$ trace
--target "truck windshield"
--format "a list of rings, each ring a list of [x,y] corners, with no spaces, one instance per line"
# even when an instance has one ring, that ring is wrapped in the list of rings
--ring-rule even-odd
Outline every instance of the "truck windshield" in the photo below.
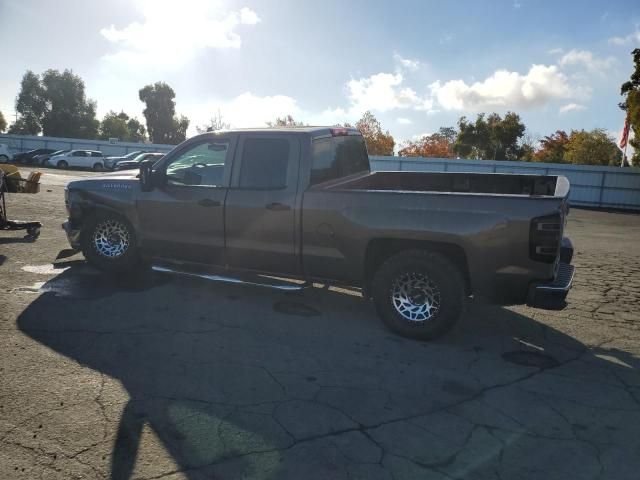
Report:
[[[341,136],[315,139],[312,143],[312,164],[310,185],[312,185],[347,176],[356,173],[369,171],[369,161],[365,143],[363,137],[358,135],[351,135],[347,136]]]

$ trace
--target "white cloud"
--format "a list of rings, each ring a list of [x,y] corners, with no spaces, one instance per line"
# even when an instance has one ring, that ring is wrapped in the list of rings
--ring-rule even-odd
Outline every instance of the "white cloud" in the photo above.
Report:
[[[241,47],[241,36],[236,32],[240,25],[256,25],[260,20],[256,12],[246,7],[239,11],[223,12],[219,7],[219,3],[206,0],[183,0],[179,2],[168,0],[142,0],[137,4],[144,18],[141,22],[135,21],[122,28],[117,28],[113,25],[100,30],[101,35],[118,48],[118,52],[106,56],[106,60],[120,64],[147,65],[162,66],[166,68],[176,68],[186,63],[203,49],[209,48],[224,49]]]
[[[608,70],[615,64],[615,60],[613,57],[601,58],[594,56],[591,51],[571,49],[572,50],[563,55],[558,62],[561,67],[565,68],[571,66],[583,67],[592,72],[596,72],[605,73],[604,70]]]
[[[616,36],[609,38],[609,43],[618,46],[622,46],[629,45],[633,43],[640,43],[640,31],[636,25],[636,30],[633,32],[625,36]]]
[[[476,82],[470,85],[462,80],[450,80],[443,84],[439,81],[435,82],[430,86],[433,95],[445,110],[468,110],[477,111],[494,108],[524,109],[544,105],[553,99],[566,99],[576,97],[585,97],[589,96],[589,91],[583,88],[570,87],[567,77],[556,66],[532,65],[529,71],[525,74],[503,70],[498,70],[481,82]]]
[[[398,124],[408,125],[413,123],[410,119],[402,117],[397,118],[397,120]]]
[[[401,67],[407,70],[412,71],[417,70],[420,66],[420,61],[403,57],[397,53],[394,53],[393,57],[395,62]]]
[[[351,105],[350,110],[360,112],[371,110],[383,112],[396,109],[430,110],[432,106],[432,102],[430,98],[420,96],[412,88],[402,86],[404,78],[401,72],[393,74],[389,73],[379,73],[363,78],[350,80],[346,85],[347,95]]]
[[[564,114],[573,111],[581,111],[586,109],[587,108],[583,105],[575,103],[570,103],[560,107],[559,112],[560,114]]]
[[[303,116],[303,112],[294,98],[284,95],[258,96],[248,91],[229,100],[208,99],[204,102],[193,105],[185,105],[188,115],[192,120],[192,127],[204,124],[215,114],[219,111],[224,121],[230,124],[232,128],[255,127],[264,127],[268,122],[287,115],[291,115],[297,120],[307,121]]]
[[[560,54],[564,52],[564,49],[559,47],[548,50],[550,51],[547,52],[552,55],[556,55]]]

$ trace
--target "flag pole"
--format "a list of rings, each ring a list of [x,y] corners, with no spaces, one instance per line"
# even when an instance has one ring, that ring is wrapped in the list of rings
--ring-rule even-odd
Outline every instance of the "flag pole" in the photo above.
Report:
[[[624,163],[627,157],[627,152],[628,140],[624,148],[622,161],[621,163],[621,167],[624,167]]]

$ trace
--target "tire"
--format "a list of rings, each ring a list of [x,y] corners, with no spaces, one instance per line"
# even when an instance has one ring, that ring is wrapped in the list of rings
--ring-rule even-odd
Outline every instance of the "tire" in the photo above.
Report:
[[[451,329],[462,314],[466,297],[464,280],[458,268],[442,254],[421,250],[408,250],[396,254],[387,259],[379,268],[375,274],[372,286],[373,299],[379,316],[388,328],[404,337],[422,340],[432,340],[442,335]]]
[[[104,169],[104,167],[102,163],[101,163],[98,162],[93,165],[93,171],[103,171]]]
[[[66,161],[62,160],[58,161],[56,165],[58,167],[56,168],[64,169],[68,168],[68,164]]]
[[[8,163],[8,159],[9,160],[7,156],[5,155],[0,155],[0,163]]]
[[[81,250],[89,263],[101,270],[109,272],[123,272],[133,270],[139,263],[139,257],[135,230],[129,221],[122,216],[109,212],[99,212],[90,217],[82,227],[80,237]]]

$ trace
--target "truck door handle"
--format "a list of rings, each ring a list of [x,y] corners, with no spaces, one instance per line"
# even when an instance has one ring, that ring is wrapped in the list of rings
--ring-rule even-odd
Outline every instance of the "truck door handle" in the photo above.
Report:
[[[289,210],[292,208],[290,206],[279,202],[274,202],[267,204],[265,208],[270,210],[277,211],[284,211]]]
[[[204,207],[217,207],[221,205],[220,201],[213,200],[211,199],[206,198],[201,200],[197,204]]]

